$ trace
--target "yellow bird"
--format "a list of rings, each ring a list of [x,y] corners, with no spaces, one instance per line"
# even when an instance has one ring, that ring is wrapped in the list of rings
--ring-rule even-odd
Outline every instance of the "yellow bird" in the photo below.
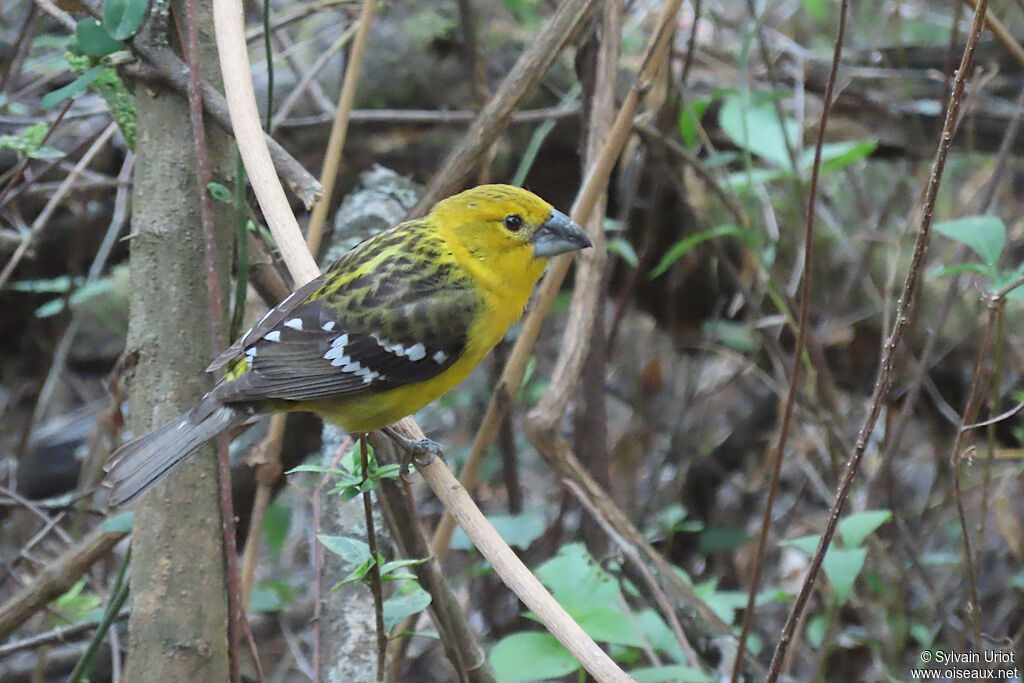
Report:
[[[316,278],[286,297],[209,366],[208,372],[227,366],[226,376],[193,408],[161,428],[121,446],[110,461],[106,482],[111,488],[111,504],[118,505],[134,499],[209,440],[224,431],[252,421],[264,413],[280,411],[311,411],[350,432],[361,433],[380,429],[410,415],[456,386],[479,364],[522,313],[550,257],[591,246],[587,236],[573,221],[530,191],[507,185],[482,185],[438,202],[426,217],[397,225],[357,245]]]

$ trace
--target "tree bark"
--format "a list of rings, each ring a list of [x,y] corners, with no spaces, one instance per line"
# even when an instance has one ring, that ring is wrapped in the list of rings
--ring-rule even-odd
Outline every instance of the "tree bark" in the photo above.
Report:
[[[192,406],[212,384],[204,369],[210,356],[212,330],[209,310],[194,154],[187,101],[179,95],[140,83],[136,88],[138,157],[134,178],[131,256],[131,316],[126,356],[135,362],[130,372],[130,424],[135,434],[142,434]],[[132,597],[128,663],[130,681],[228,681],[229,677],[225,561],[220,524],[216,455],[207,446],[141,499],[135,508],[131,586]],[[214,127],[209,127],[210,156],[215,179],[229,179],[234,165],[228,138]],[[207,78],[218,83],[209,9],[204,4],[199,15],[203,69]],[[218,252],[216,257],[222,281],[229,271],[230,225],[226,206],[215,206]],[[144,40],[176,39],[174,28],[159,36],[157,22],[166,25],[166,16],[151,18]]]

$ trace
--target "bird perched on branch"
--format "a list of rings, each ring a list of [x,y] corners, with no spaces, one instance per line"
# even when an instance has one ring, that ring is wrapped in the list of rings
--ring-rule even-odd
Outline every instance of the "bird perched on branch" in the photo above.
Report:
[[[532,290],[550,257],[591,246],[586,234],[571,219],[528,190],[505,185],[482,185],[438,202],[426,217],[397,225],[357,245],[316,278],[286,297],[209,366],[208,371],[226,368],[225,376],[195,407],[164,426],[119,448],[108,465],[106,482],[111,488],[111,504],[122,504],[140,495],[190,454],[222,432],[254,420],[260,414],[279,411],[311,411],[352,433],[379,430],[422,408],[457,385],[484,358],[523,311]]]

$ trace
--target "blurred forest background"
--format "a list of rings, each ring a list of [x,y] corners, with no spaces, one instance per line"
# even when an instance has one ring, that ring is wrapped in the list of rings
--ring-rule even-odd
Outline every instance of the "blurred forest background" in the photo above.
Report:
[[[1021,3],[993,2],[961,99],[956,131],[933,208],[924,204],[957,67],[975,15],[970,4],[916,0],[874,0],[850,5],[817,182],[811,177],[841,5],[825,0],[686,0],[672,16],[662,69],[634,91],[666,0],[575,1],[582,16],[556,41],[551,66],[532,75],[454,189],[482,182],[520,183],[568,213],[622,102],[641,97],[590,231],[600,239],[561,288],[516,392],[480,468],[473,496],[510,545],[592,637],[640,682],[728,680],[735,667],[745,680],[764,680],[852,456],[859,456],[837,530],[780,669],[795,681],[904,681],[929,652],[1000,651],[1018,668],[1024,653],[1024,424],[1016,413],[1022,402],[1022,276],[1024,57]],[[282,438],[262,423],[232,444],[234,510],[251,642],[224,643],[223,561],[215,489],[193,508],[190,499],[144,513],[166,555],[142,574],[192,574],[212,593],[145,594],[136,557],[128,600],[128,514],[108,511],[97,487],[103,462],[130,431],[129,385],[148,387],[131,401],[136,415],[157,401],[195,395],[213,348],[184,64],[185,4],[142,27],[145,2],[87,0],[4,0],[0,8],[0,673],[2,681],[122,680],[126,657],[159,662],[168,647],[197,672],[187,680],[225,680],[206,660],[232,656],[246,681],[374,680],[377,645],[357,454],[346,437],[304,415],[289,416]],[[557,11],[549,0],[383,1],[370,22],[353,0],[245,3],[254,83],[300,225],[307,225],[308,173],[319,175],[353,43],[362,25],[369,29],[319,262],[324,265],[368,234],[402,220],[432,181]],[[460,532],[434,537],[435,564],[403,563],[431,554],[410,518],[432,534],[444,510],[415,473],[406,488],[383,468],[372,481],[388,509],[377,516],[391,680],[583,680],[579,665],[529,615]],[[293,286],[223,132],[227,109],[206,98],[224,318],[243,331]],[[415,417],[456,471],[463,467],[521,325],[467,381]],[[146,609],[165,621],[195,622],[214,635],[163,645],[128,638],[129,611]],[[180,351],[149,372],[184,374],[181,386],[143,377],[146,326]],[[587,490],[536,425],[542,417],[601,489]],[[176,214],[192,227],[151,231],[153,212]],[[275,439],[281,449],[281,475],[259,457]],[[809,202],[814,202],[813,259],[804,264]],[[912,263],[922,225],[930,226],[924,262]],[[137,171],[171,153],[161,176]],[[801,323],[802,278],[811,278],[805,323]],[[205,51],[202,69],[216,72],[215,52]],[[426,575],[442,567],[444,591]]]

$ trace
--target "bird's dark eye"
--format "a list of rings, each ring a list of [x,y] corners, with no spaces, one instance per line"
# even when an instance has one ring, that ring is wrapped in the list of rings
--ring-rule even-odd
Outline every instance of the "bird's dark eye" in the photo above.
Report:
[[[505,217],[503,222],[506,229],[512,232],[517,232],[523,227],[523,219],[518,215],[513,214]]]

